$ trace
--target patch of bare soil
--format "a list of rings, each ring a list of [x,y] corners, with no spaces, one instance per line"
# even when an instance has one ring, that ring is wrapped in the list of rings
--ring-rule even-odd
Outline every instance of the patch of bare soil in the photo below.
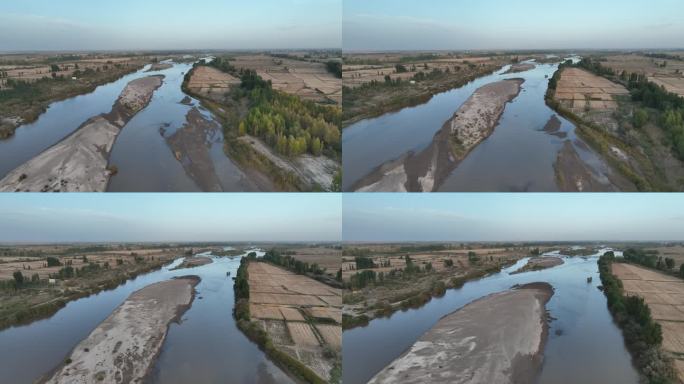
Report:
[[[369,383],[492,383],[533,383],[543,362],[543,351],[548,332],[547,317],[545,306],[553,294],[553,288],[547,283],[532,283],[504,292],[493,294],[475,301],[444,317],[432,328],[423,335],[402,355],[377,374]]]
[[[541,257],[530,258],[526,264],[526,265],[515,271],[511,274],[524,273],[522,272],[542,270],[564,264],[563,258],[552,256],[545,256]]]
[[[382,165],[354,185],[353,190],[385,192],[399,191],[422,192],[430,192],[436,190],[448,176],[467,155],[474,148],[492,133],[505,109],[505,105],[516,97],[520,92],[523,79],[510,79],[487,84],[477,89],[471,96],[435,135],[430,146],[418,154],[410,153],[404,157]]]
[[[155,63],[150,66],[150,67],[146,72],[158,71],[168,69],[173,67],[174,66],[170,63]]]
[[[187,258],[179,265],[172,270],[187,268],[191,268],[200,266],[212,263],[214,261],[210,257],[202,256],[196,256]]]
[[[127,84],[109,113],[93,117],[64,139],[27,162],[16,168],[0,181],[0,191],[12,192],[16,191],[37,192],[101,192],[105,191],[108,182],[115,169],[108,168],[108,158],[117,136],[128,121],[136,114],[149,104],[155,90],[161,87],[163,76],[157,75],[134,80]]]
[[[135,292],[83,340],[76,346],[65,364],[58,369],[45,383],[123,383],[142,382],[152,367],[166,336],[169,324],[173,321],[177,321],[190,306],[194,298],[194,288],[201,280],[195,276],[186,276],[153,284]]]
[[[554,167],[556,174],[557,184],[560,190],[566,192],[590,192],[613,191],[610,185],[605,184],[598,181],[590,167],[582,160],[569,140],[566,140],[558,154]]]
[[[530,63],[520,63],[518,64],[513,64],[504,74],[516,73],[528,71],[535,68],[536,67],[534,64]]]
[[[201,65],[194,68],[190,77],[187,86],[190,91],[201,96],[220,101],[223,97],[225,93],[229,91],[232,86],[240,84],[240,80],[227,73],[212,67]]]
[[[318,185],[324,190],[328,191],[332,189],[333,180],[335,175],[339,169],[339,164],[333,160],[323,155],[319,156],[314,156],[306,154],[293,159],[289,159],[279,155],[265,144],[258,138],[248,135],[244,135],[238,139],[250,145],[252,149],[266,158],[277,167],[287,173],[293,174],[300,178],[308,187]]]

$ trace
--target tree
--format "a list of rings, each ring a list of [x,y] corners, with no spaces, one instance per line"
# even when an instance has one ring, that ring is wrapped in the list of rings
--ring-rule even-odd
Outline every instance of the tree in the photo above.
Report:
[[[468,255],[469,262],[474,263],[479,261],[479,257],[477,255],[474,251],[470,251],[469,250]]]
[[[59,260],[58,258],[50,256],[51,257],[47,257],[47,265],[48,267],[61,266],[62,264]]]
[[[52,64],[51,67],[51,72],[59,72],[60,70],[59,66],[55,64]],[[53,76],[54,78],[54,75]]]
[[[681,278],[684,278],[684,264],[683,262],[680,266],[679,274]]]
[[[670,270],[674,268],[675,267],[675,263],[674,259],[670,258],[665,258],[665,263],[668,270]]]
[[[20,287],[23,285],[24,279],[23,274],[20,272],[22,271],[15,271],[13,274],[13,279],[14,277],[16,287]]]
[[[635,110],[633,118],[633,123],[636,128],[640,128],[643,127],[646,122],[648,122],[648,112],[644,109],[642,108],[638,108],[640,109]]]

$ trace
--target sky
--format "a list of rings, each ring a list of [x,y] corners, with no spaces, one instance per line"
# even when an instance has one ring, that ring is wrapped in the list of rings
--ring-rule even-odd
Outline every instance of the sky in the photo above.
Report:
[[[227,193],[221,194],[199,193],[142,194],[128,193],[85,194],[73,193],[69,194],[0,194],[0,243],[31,242],[47,243],[54,242],[136,242],[235,241],[304,241],[308,242],[341,241],[341,195],[332,193],[318,194],[284,194],[275,193],[253,194]]]
[[[1,0],[0,5],[0,51],[67,50],[136,50],[169,49],[242,49],[341,48],[341,18],[342,0],[211,0],[191,1],[169,0],[127,0],[105,1],[69,0]]]
[[[421,194],[374,193],[370,194],[344,194],[343,199],[343,241],[348,242],[463,241],[633,241],[684,240],[684,194],[618,193],[603,194],[523,193],[512,194],[482,193],[475,194],[445,193]]]
[[[343,47],[344,51],[367,50],[457,50],[498,49],[593,49],[684,48],[684,0],[584,0],[562,1],[534,0],[343,0]]]

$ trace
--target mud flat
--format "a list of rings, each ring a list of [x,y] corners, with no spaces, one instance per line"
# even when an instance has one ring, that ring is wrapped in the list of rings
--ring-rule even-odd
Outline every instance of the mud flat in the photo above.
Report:
[[[157,75],[134,80],[128,83],[113,106],[111,112],[94,117],[88,120],[70,135],[27,162],[16,168],[0,181],[0,191],[53,192],[101,192],[105,191],[110,177],[116,170],[108,167],[109,154],[118,135],[129,120],[148,105],[155,90],[162,85],[163,76]]]
[[[512,64],[508,71],[504,72],[504,74],[523,72],[534,69],[536,67],[534,64],[528,63],[522,63],[518,64]]]
[[[197,257],[186,258],[181,264],[176,267],[171,270],[186,268],[191,268],[200,266],[212,263],[214,261],[210,257],[202,256],[195,256]]]
[[[178,320],[190,306],[194,297],[194,288],[201,280],[195,276],[186,276],[153,284],[135,292],[83,340],[76,346],[67,360],[45,383],[127,383],[143,381],[152,367],[166,336],[169,324],[173,321]]]
[[[545,256],[543,257],[530,258],[528,262],[523,267],[518,270],[513,272],[513,274],[526,272],[529,271],[534,271],[541,270],[561,265],[564,263],[562,258],[553,256]]]
[[[369,383],[509,383],[529,383],[534,381],[541,367],[543,358],[542,354],[548,332],[547,318],[545,306],[553,294],[553,288],[547,283],[530,283],[509,291],[493,294],[475,301],[444,317],[404,353],[376,375]]]
[[[435,135],[430,145],[418,154],[410,153],[398,159],[385,163],[355,184],[352,189],[358,191],[397,192],[408,191],[429,192],[437,189],[470,151],[491,134],[504,111],[506,104],[514,99],[520,92],[524,79],[508,79],[487,84],[477,89]]]

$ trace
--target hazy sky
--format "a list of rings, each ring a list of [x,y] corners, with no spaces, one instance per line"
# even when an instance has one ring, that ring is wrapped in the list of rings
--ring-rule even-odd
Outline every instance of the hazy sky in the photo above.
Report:
[[[169,0],[127,0],[105,1],[67,0],[1,0],[0,5],[0,51],[31,50],[93,50],[162,49],[205,49],[334,48],[341,48],[341,20],[342,0],[211,0],[191,1]]]
[[[86,194],[74,193],[70,194],[0,194],[0,242],[37,242],[154,241],[340,241],[341,231],[341,196],[337,194],[243,194],[235,193],[213,194],[204,193],[136,194]]]
[[[551,241],[594,240],[626,240],[637,241],[660,240],[684,240],[684,194],[558,194],[536,194],[532,193],[502,194],[485,193],[475,194],[453,194],[442,193],[424,194],[377,193],[373,194],[345,194],[343,198],[343,241],[517,241],[528,240]]]
[[[553,1],[547,0],[343,0],[343,50],[424,50],[457,49],[539,49],[552,48],[563,49],[586,48],[684,48],[684,0],[593,0]]]

